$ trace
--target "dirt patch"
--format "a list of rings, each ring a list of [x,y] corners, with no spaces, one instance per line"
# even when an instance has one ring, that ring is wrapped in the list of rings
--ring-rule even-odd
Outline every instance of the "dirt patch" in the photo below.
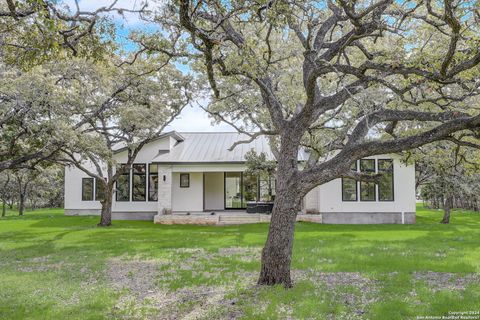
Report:
[[[164,320],[177,319],[208,319],[211,311],[227,305],[228,301],[224,299],[226,294],[232,292],[236,288],[221,286],[202,286],[188,287],[172,290],[157,285],[156,278],[165,276],[164,262],[157,260],[124,260],[116,258],[109,260],[107,276],[113,287],[121,293],[120,298],[113,311],[115,317],[122,318],[160,319]],[[166,270],[170,273],[174,273],[174,270]]]
[[[231,281],[226,284],[191,286],[173,290],[164,285],[177,278],[179,270],[192,270],[192,274],[208,278],[221,274],[222,270],[202,270],[197,258],[208,259],[227,256],[238,259],[258,258],[260,254],[260,248],[232,248],[220,248],[218,252],[209,252],[202,250],[181,250],[181,252],[190,254],[179,261],[143,260],[134,260],[110,259],[108,266],[108,278],[114,288],[121,292],[121,296],[115,308],[115,316],[119,318],[168,319],[236,319],[242,316],[242,312],[236,304],[239,297],[231,298],[237,292],[249,288],[256,292],[259,288],[255,286],[258,273],[236,270],[231,275]],[[363,315],[365,306],[375,301],[375,294],[378,286],[376,281],[365,277],[359,273],[353,272],[342,272],[332,273],[298,270],[293,270],[292,275],[295,282],[307,280],[314,282],[320,290],[328,290],[331,295],[348,305],[353,317]],[[285,306],[285,315],[289,314],[288,310],[289,306]]]
[[[465,290],[466,287],[471,284],[480,284],[480,274],[476,273],[465,274],[461,274],[442,272],[435,272],[429,271],[427,272],[414,272],[413,277],[414,281],[422,281],[426,282],[429,288],[434,291],[445,290]]]

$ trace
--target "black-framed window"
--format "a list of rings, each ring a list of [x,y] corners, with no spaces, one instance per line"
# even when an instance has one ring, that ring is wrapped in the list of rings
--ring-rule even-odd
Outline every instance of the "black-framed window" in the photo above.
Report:
[[[130,201],[130,170],[126,169],[119,177],[116,182],[116,201],[120,202],[129,201]],[[118,169],[120,170],[125,168],[126,166],[125,164],[121,164]]]
[[[146,201],[146,164],[133,164],[132,177],[132,200],[135,201]]]
[[[394,187],[393,183],[394,179],[393,166],[393,159],[378,159],[378,173],[383,173],[379,181],[378,188],[379,197],[379,201],[394,201]]]
[[[370,182],[360,181],[360,201],[376,201],[376,185],[374,182]],[[360,159],[360,172],[365,173],[376,174],[375,163],[376,163],[375,159]]]
[[[94,179],[92,178],[82,178],[82,201],[93,201],[94,199]]]
[[[262,201],[269,202],[274,201],[276,195],[275,186],[276,181],[274,176],[262,177],[243,172],[224,172],[224,203],[225,209],[245,209],[247,206],[247,202],[255,202]]]
[[[103,184],[100,180],[96,178],[95,181],[95,200],[98,201],[103,201],[105,197],[105,189]]]
[[[148,200],[151,201],[158,201],[158,180],[159,182],[158,165],[156,164],[151,164],[149,165],[148,176],[149,176],[148,183],[148,190],[149,188],[148,196]]]
[[[349,178],[342,178],[342,201],[358,201],[357,182],[355,179]],[[357,171],[357,161],[355,161],[352,165],[351,170],[355,172]]]
[[[259,177],[258,182],[258,201],[263,201],[270,202],[275,200],[276,193],[275,188],[276,181],[274,176],[269,176],[267,177]]]
[[[189,188],[190,184],[190,174],[188,173],[181,173],[180,176],[180,187],[183,188]]]

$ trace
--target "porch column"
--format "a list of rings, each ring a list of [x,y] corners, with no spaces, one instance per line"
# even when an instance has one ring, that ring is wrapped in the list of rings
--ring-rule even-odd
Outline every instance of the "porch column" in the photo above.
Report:
[[[172,209],[172,170],[171,166],[159,166],[158,169],[159,174],[158,191],[158,214],[161,215],[167,213],[171,213]]]

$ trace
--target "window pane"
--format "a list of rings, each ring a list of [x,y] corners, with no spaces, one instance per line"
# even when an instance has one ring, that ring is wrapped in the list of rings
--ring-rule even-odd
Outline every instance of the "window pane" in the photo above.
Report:
[[[243,207],[246,207],[246,202],[255,201],[257,201],[257,188],[258,188],[257,184],[258,180],[256,175],[247,174],[243,174]]]
[[[94,180],[93,178],[82,178],[82,201],[93,201],[93,194],[94,188],[93,190]]]
[[[379,173],[384,173],[380,179],[378,187],[379,187],[379,201],[394,201],[393,173],[393,161],[390,159],[378,159],[378,169]]]
[[[360,160],[360,171],[363,172],[375,173],[375,159],[364,159]]]
[[[105,197],[104,186],[102,182],[98,179],[96,179],[95,184],[96,182],[95,195],[95,199],[98,201],[103,201]]]
[[[357,201],[357,182],[355,179],[347,178],[342,178],[342,201]],[[351,170],[355,172],[357,171],[357,161],[356,161],[351,165]]]
[[[225,175],[225,208],[229,209],[230,208],[242,208],[241,180],[241,172],[226,172]]]
[[[158,173],[158,165],[156,164],[150,164],[149,167],[149,172],[152,173]]]
[[[182,173],[184,174],[180,174],[180,187],[184,188],[188,188],[189,186],[190,179],[188,178],[190,177],[188,173]]]
[[[375,183],[373,182],[365,182],[361,181],[360,184],[360,200],[363,201],[374,201],[376,200]],[[361,160],[360,161],[360,171],[364,173],[370,173],[374,174],[375,172],[375,160],[373,159],[363,159]]]
[[[146,199],[146,165],[144,164],[134,164],[133,167],[132,190],[132,197],[133,201],[145,201]]]
[[[144,164],[133,164],[133,173],[136,174],[145,174],[146,172],[146,165]]]
[[[158,185],[158,165],[154,164],[150,164],[152,165],[149,165],[149,201],[158,201],[158,189],[157,191]]]
[[[275,181],[274,177],[270,177],[268,178],[262,178],[259,180],[260,196],[260,201],[264,201],[269,202],[274,201],[275,193]]]
[[[375,201],[375,183],[371,182],[360,182],[361,196],[361,201]]]
[[[342,181],[342,200],[345,201],[357,201],[357,181],[353,179],[349,178],[343,178]]]
[[[116,183],[116,201],[130,201],[130,170],[127,170],[126,172],[121,175],[118,179]],[[121,169],[125,167],[125,165],[121,165]]]

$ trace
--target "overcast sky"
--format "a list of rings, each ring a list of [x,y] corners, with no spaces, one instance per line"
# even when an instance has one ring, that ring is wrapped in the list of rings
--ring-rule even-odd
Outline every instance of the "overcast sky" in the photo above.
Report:
[[[184,132],[227,131],[235,131],[232,127],[224,123],[213,125],[211,120],[206,112],[196,105],[192,105],[185,108],[180,116],[167,127],[167,130],[174,130]],[[152,26],[147,26],[144,22],[140,20],[136,14],[129,13],[125,13],[124,18],[116,13],[112,16],[117,27],[117,42],[121,44],[126,50],[134,50],[134,48],[127,38],[129,31],[137,29],[148,30],[153,31]],[[80,10],[93,11],[101,7],[110,5],[114,0],[79,0],[79,6]],[[140,9],[143,0],[118,0],[115,6],[116,8],[131,9]],[[76,11],[75,0],[64,0],[63,3],[73,11]],[[149,8],[156,3],[161,3],[161,0],[153,1],[149,1]]]
[[[182,132],[189,132],[222,131],[220,132],[229,131],[235,131],[232,127],[227,124],[223,123],[216,125],[211,125],[211,120],[208,116],[207,113],[200,108],[195,106],[194,107],[188,106],[182,112],[178,119],[174,120],[171,125],[166,129],[170,130],[174,130]]]

